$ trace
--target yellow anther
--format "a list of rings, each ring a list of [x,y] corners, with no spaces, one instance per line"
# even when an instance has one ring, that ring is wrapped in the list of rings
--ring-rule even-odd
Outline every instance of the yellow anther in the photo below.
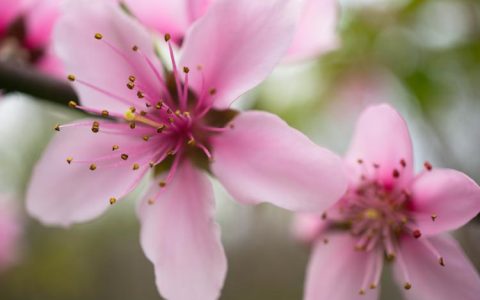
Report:
[[[188,67],[184,67],[183,69],[184,73],[189,73],[190,69]]]
[[[95,121],[94,121],[92,125],[92,129],[91,127],[92,132],[97,133],[99,132],[99,124],[100,126],[99,122]]]
[[[97,169],[95,168],[97,168],[95,164],[91,164],[89,167],[90,170],[93,171]]]
[[[394,260],[396,256],[395,253],[387,253],[386,257],[387,261],[392,261]]]
[[[56,131],[60,131],[60,124],[56,124],[54,127],[55,132]]]
[[[138,170],[139,168],[140,167],[138,163],[134,163],[133,166],[133,170]]]
[[[133,129],[135,129],[136,125],[136,123],[135,122],[131,122],[130,124],[130,128]]]
[[[144,93],[140,91],[137,92],[137,96],[139,99],[143,99],[144,97]]]
[[[67,159],[66,160],[68,164],[71,164],[72,160],[73,162],[73,157],[67,157]]]
[[[147,136],[143,136],[143,140],[146,141],[147,141],[151,138],[150,137],[146,135]]]
[[[160,187],[163,188],[166,186],[166,182],[162,181],[160,181],[159,184]]]
[[[101,33],[97,33],[94,35],[95,39],[100,40],[104,37],[103,36]]]
[[[163,105],[163,102],[161,101],[157,103],[155,107],[158,109],[161,109]]]
[[[131,82],[129,82],[126,84],[127,88],[131,90],[134,89],[135,85],[134,83],[130,81]]]
[[[116,203],[117,201],[118,200],[114,197],[112,197],[109,199],[109,203],[112,205]]]
[[[128,159],[128,155],[126,154],[121,154],[121,159],[123,160],[127,160]]]
[[[162,124],[161,126],[157,127],[157,133],[162,133],[164,130],[166,126]]]
[[[171,35],[167,33],[166,35],[165,33],[165,41],[167,42],[171,39]]]
[[[195,145],[195,140],[193,137],[191,138],[187,141],[187,145],[191,145],[189,146]]]
[[[76,78],[73,74],[69,74],[67,77],[68,80],[73,82],[73,80],[74,82]]]
[[[102,110],[102,116],[104,117],[108,117],[109,116],[109,112],[106,110]]]
[[[412,286],[411,283],[407,282],[404,284],[404,288],[407,290],[411,289]]]
[[[140,115],[142,116],[146,116],[147,114],[147,112],[142,110],[141,112],[140,110]]]
[[[78,104],[76,103],[78,102],[73,101],[69,101],[68,106],[71,108],[76,108]]]
[[[134,112],[133,113],[130,109],[126,111],[124,115],[125,119],[125,120],[130,121],[134,121],[136,118],[136,116]]]
[[[376,219],[380,218],[380,214],[377,209],[371,208],[367,208],[369,209],[364,210],[363,215],[364,218],[372,220],[376,220]]]
[[[130,75],[128,79],[129,79],[130,82],[135,82],[136,78],[134,75]]]
[[[112,151],[115,151],[119,149],[119,146],[117,145],[113,145],[112,147]]]

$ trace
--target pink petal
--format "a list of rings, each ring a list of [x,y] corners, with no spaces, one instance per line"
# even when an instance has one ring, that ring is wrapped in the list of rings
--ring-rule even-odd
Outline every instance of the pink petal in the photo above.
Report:
[[[39,0],[35,1],[30,1],[28,6],[25,10],[25,16],[27,35],[27,41],[30,46],[35,47],[42,47],[51,42],[52,32],[54,26],[60,14],[60,6],[61,0]]]
[[[449,300],[453,299],[472,300],[478,299],[480,292],[480,279],[477,272],[472,264],[466,257],[459,245],[454,239],[448,236],[440,237],[428,237],[430,242],[445,259],[445,267],[440,266],[437,258],[418,240],[408,237],[400,243],[400,249],[411,280],[412,288],[404,293],[406,299],[416,300],[421,299]],[[394,269],[397,280],[403,287],[404,281],[403,273],[398,265],[394,263]]]
[[[224,108],[241,95],[261,82],[272,70],[277,63],[283,56],[290,44],[295,29],[295,25],[300,6],[300,1],[278,0],[248,1],[228,0],[213,1],[207,12],[190,30],[187,35],[181,60],[181,66],[187,66],[192,69],[198,66],[202,66],[202,71],[191,72],[191,84],[197,92],[201,91],[204,83],[206,89],[214,88],[217,92],[214,105],[219,108]]]
[[[272,114],[258,111],[239,114],[232,122],[233,128],[215,137],[212,142],[214,161],[212,165],[213,172],[234,198],[241,202],[250,203],[269,202],[281,207],[296,211],[304,211],[321,212],[342,196],[346,189],[346,176],[344,172],[342,161],[335,155],[327,150],[316,145],[300,132],[288,126],[283,120]]]
[[[445,231],[454,230],[465,224],[477,215],[480,210],[480,188],[473,180],[463,173],[454,170],[446,169],[434,169],[418,176],[412,184],[412,204],[411,209],[415,215],[415,219],[422,233],[431,235]],[[432,215],[435,215],[435,221],[432,220]]]
[[[305,3],[302,12],[301,18],[292,43],[287,53],[287,60],[296,60],[300,59],[311,58],[336,48],[339,43],[336,33],[336,27],[338,19],[338,3],[334,0],[304,0]]]
[[[327,223],[322,219],[320,215],[316,214],[300,213],[295,215],[293,224],[292,229],[294,237],[301,242],[309,244],[313,242],[326,227]]]
[[[65,127],[56,133],[42,157],[35,167],[27,193],[27,209],[29,214],[46,224],[68,226],[74,223],[90,220],[100,215],[110,206],[109,201],[112,197],[119,199],[132,190],[143,176],[148,168],[149,157],[146,152],[143,165],[131,152],[125,152],[127,148],[138,147],[145,143],[140,136],[137,142],[134,138],[118,134],[114,135],[103,133],[101,127],[99,133],[92,133],[89,127]],[[98,158],[113,155],[110,165],[102,164]],[[130,155],[126,162],[120,158],[122,152]],[[118,156],[112,150],[112,145],[119,145]],[[97,169],[93,172],[89,168],[91,163],[96,163]],[[132,167],[135,162],[140,163],[140,168],[134,171]],[[66,160],[69,156],[74,159],[69,165]]]
[[[153,46],[148,31],[139,25],[137,21],[127,15],[112,1],[99,1],[77,0],[68,2],[64,9],[64,13],[57,23],[55,34],[55,48],[58,55],[64,62],[66,71],[73,74],[77,77],[77,89],[80,94],[82,104],[101,109],[105,109],[123,113],[135,103],[136,91],[127,88],[128,79],[130,75],[134,75],[141,84],[147,89],[143,91],[149,96],[161,98],[156,93],[160,89],[158,81],[140,53],[132,50],[133,45],[138,46],[141,52],[156,65],[157,61],[153,51]],[[115,95],[116,97],[109,96],[80,84],[78,80],[83,80]],[[95,33],[100,33],[104,36],[102,40],[94,39]],[[111,49],[108,44],[113,45],[116,50]]]
[[[358,299],[373,300],[378,299],[378,288],[373,290],[367,288],[365,295],[360,295],[359,292],[362,287],[365,275],[368,271],[370,263],[374,262],[378,253],[374,252],[360,252],[354,250],[355,241],[347,234],[328,235],[328,243],[324,243],[323,239],[319,240],[315,246],[309,262],[305,286],[304,300],[318,300],[322,299],[335,300],[351,300]]]
[[[174,39],[178,40],[182,39],[190,25],[197,19],[203,15],[212,0],[129,0],[124,1],[136,17],[143,23],[149,27],[154,29],[163,34],[167,33],[171,34]]]
[[[8,26],[22,11],[24,7],[24,1],[18,0],[2,0],[2,2],[0,12],[0,35],[5,31]]]
[[[377,177],[379,181],[386,185],[393,185],[395,181],[397,186],[408,183],[413,176],[413,153],[411,140],[406,123],[396,110],[387,104],[372,106],[366,109],[360,117],[357,123],[355,133],[346,156],[346,159],[349,164],[358,166],[357,161],[361,159],[364,165],[358,167],[369,169],[369,174]],[[400,172],[400,177],[396,179],[392,176],[395,169]],[[375,170],[372,164],[379,164],[379,169]],[[406,167],[402,167],[400,163],[401,160],[405,161]]]
[[[139,212],[141,223],[141,242],[143,250],[148,258],[155,266],[156,281],[158,289],[166,299],[185,300],[197,299],[202,300],[218,299],[226,274],[227,264],[225,254],[220,239],[220,231],[218,225],[213,221],[214,209],[213,191],[207,177],[188,163],[184,162],[177,172],[172,182],[164,188],[155,200],[155,204],[148,204],[148,197],[142,202]],[[149,197],[156,194],[161,188],[155,184],[149,192]]]
[[[9,267],[17,261],[19,254],[20,239],[22,234],[22,230],[23,226],[18,214],[9,202],[13,202],[13,199],[4,195],[0,195],[0,272]]]

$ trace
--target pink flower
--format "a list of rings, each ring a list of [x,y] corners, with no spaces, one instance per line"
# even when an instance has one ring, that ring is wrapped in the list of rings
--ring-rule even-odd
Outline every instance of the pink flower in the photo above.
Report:
[[[338,19],[338,4],[336,0],[300,0],[301,4],[301,13],[297,21],[297,26],[293,40],[287,53],[286,60],[289,61],[311,58],[332,50],[338,46],[339,42],[336,33],[336,27]],[[173,40],[180,44],[191,25],[204,15],[208,8],[212,6],[213,0],[125,0],[124,2],[136,17],[149,27],[163,34],[167,33],[171,34]]]
[[[16,211],[12,207],[10,199],[4,195],[0,195],[0,272],[5,270],[16,262],[18,258],[19,245],[22,229],[21,231],[22,226]]]
[[[459,228],[473,218],[480,211],[480,189],[474,181],[461,172],[448,169],[435,169],[427,162],[423,171],[414,176],[413,167],[412,146],[407,126],[399,114],[387,104],[369,107],[361,116],[349,151],[345,159],[345,164],[350,174],[350,186],[346,194],[322,216],[303,215],[297,220],[296,231],[301,239],[313,242],[314,247],[308,270],[305,291],[305,300],[329,299],[333,300],[354,299],[377,299],[379,282],[385,259],[392,264],[396,281],[402,286],[406,299],[477,299],[480,292],[480,278],[455,240],[444,232]]]
[[[61,70],[61,66],[58,60],[53,53],[50,46],[52,30],[55,23],[59,15],[59,8],[60,0],[6,0],[2,2],[0,14],[0,59],[23,64],[31,64],[40,70],[52,74],[58,74]]]
[[[190,28],[183,44],[182,55],[178,63],[173,54],[170,35],[165,35],[166,47],[170,52],[171,71],[156,57],[148,32],[113,4],[84,1],[71,1],[59,23],[56,32],[56,49],[68,68],[76,73],[67,77],[76,84],[83,105],[70,105],[111,119],[90,119],[57,127],[58,132],[36,167],[27,195],[27,206],[29,213],[46,224],[66,226],[95,218],[138,185],[139,181],[152,169],[155,180],[138,208],[141,225],[141,243],[147,257],[155,265],[157,287],[167,299],[216,299],[223,284],[226,271],[226,259],[220,240],[218,227],[213,219],[214,199],[205,171],[210,171],[238,201],[246,203],[270,202],[281,207],[297,211],[322,211],[346,190],[346,182],[340,158],[316,145],[273,114],[257,111],[241,113],[228,109],[231,102],[263,80],[287,51],[295,26],[297,7],[295,1],[281,0],[252,1],[220,0],[214,3],[203,17]]]

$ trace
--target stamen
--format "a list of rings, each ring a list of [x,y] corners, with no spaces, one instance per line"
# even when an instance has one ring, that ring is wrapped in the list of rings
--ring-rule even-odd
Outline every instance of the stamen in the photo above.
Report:
[[[370,285],[370,289],[375,289],[379,284],[382,271],[383,267],[383,259],[382,255],[377,255],[377,258],[375,266],[374,277],[373,275],[374,280],[373,281]]]
[[[112,205],[116,203],[117,201],[118,200],[114,197],[112,197],[109,199],[109,203]]]
[[[99,123],[98,121],[94,121],[92,125],[92,129],[91,127],[92,132],[97,133],[99,132]]]
[[[368,258],[367,265],[367,269],[365,273],[364,272],[364,277],[362,282],[360,291],[359,292],[360,295],[364,295],[366,292],[367,286],[373,274],[375,266],[375,259],[378,255],[374,254],[376,253],[371,253]]]
[[[420,240],[427,249],[436,257],[438,261],[441,266],[445,266],[445,262],[444,259],[437,250],[430,242],[428,239],[422,239]]]
[[[184,98],[183,97],[183,95],[179,78],[176,62],[171,42],[171,35],[167,33],[165,36],[165,40],[167,43],[171,60],[172,66],[173,75],[175,80],[177,91],[178,94],[180,99]]]
[[[408,290],[412,287],[408,271],[403,259],[403,257],[400,250],[399,252],[398,250],[398,258],[397,263],[399,264],[403,274],[405,281],[404,287],[407,291]]]

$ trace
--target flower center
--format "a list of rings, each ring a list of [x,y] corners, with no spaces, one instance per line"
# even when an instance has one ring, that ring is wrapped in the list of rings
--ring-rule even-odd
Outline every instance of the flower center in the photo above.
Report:
[[[347,230],[355,240],[354,251],[358,251],[377,254],[368,256],[367,268],[359,294],[364,295],[369,286],[372,290],[378,286],[383,266],[383,260],[391,261],[400,265],[405,281],[404,288],[409,290],[412,286],[409,275],[400,250],[399,244],[402,238],[411,236],[424,246],[437,260],[440,265],[444,267],[445,263],[443,258],[427,238],[423,238],[413,216],[408,209],[409,202],[412,200],[412,196],[406,188],[401,187],[398,181],[406,167],[405,159],[400,160],[398,168],[392,169],[393,184],[386,185],[378,181],[375,173],[383,166],[373,163],[372,168],[375,172],[368,172],[368,165],[361,158],[357,161],[363,171],[360,177],[360,184],[350,188],[345,196],[340,200],[338,208],[339,216],[330,218],[326,213],[322,217],[330,222],[332,227]],[[425,163],[425,169],[429,171],[433,168],[429,163]],[[432,221],[436,220],[436,215],[432,215]]]
[[[165,36],[170,55],[172,70],[168,71],[164,67],[161,72],[150,59],[138,46],[134,46],[127,52],[108,42],[99,32],[93,36],[122,59],[127,61],[138,74],[132,74],[125,78],[125,89],[127,94],[133,92],[136,99],[132,100],[119,95],[109,87],[103,87],[86,81],[73,75],[67,75],[69,80],[123,103],[128,104],[129,108],[122,114],[80,105],[72,100],[69,105],[74,108],[109,119],[83,123],[70,124],[56,127],[56,131],[67,126],[91,126],[92,133],[116,134],[127,135],[135,139],[144,139],[141,146],[130,147],[125,145],[112,145],[112,155],[91,160],[84,160],[71,157],[67,157],[67,163],[88,163],[90,170],[118,165],[116,161],[134,160],[132,167],[134,171],[139,169],[147,163],[161,179],[159,183],[160,187],[164,187],[171,181],[181,160],[188,158],[201,167],[208,168],[208,162],[212,159],[211,150],[211,137],[226,130],[225,126],[237,113],[231,110],[218,111],[212,108],[213,102],[216,92],[214,88],[203,87],[201,91],[194,91],[189,86],[189,77],[190,69],[186,66],[182,68],[182,73],[178,70],[170,40],[170,34]],[[155,78],[156,82],[152,83],[146,79],[145,74],[150,74],[147,79]],[[197,66],[196,71],[202,73],[202,68]],[[116,198],[112,196],[111,203],[115,203]],[[156,199],[158,195],[154,195],[151,199]]]

